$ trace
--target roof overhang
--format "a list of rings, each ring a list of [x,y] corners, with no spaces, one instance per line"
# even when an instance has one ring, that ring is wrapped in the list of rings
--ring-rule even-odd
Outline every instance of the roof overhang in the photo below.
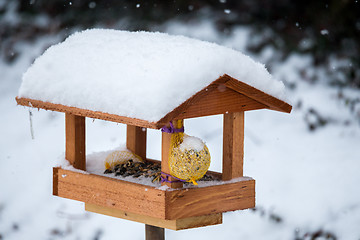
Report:
[[[33,99],[16,97],[16,101],[20,105],[37,108],[73,114],[86,117],[110,121],[143,127],[157,129],[162,127],[172,120],[177,119],[183,119],[213,115],[222,114],[229,112],[236,112],[263,109],[269,109],[286,113],[290,113],[292,109],[291,105],[285,102],[236,79],[226,74],[225,74],[201,90],[156,122],[150,122],[145,120],[108,113],[83,109],[75,107],[52,103]]]

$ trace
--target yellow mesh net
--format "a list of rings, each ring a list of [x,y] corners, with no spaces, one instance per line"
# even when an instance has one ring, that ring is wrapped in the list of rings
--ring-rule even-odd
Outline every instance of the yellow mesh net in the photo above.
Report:
[[[114,168],[117,164],[122,164],[126,162],[131,159],[134,161],[132,162],[143,162],[142,158],[139,156],[127,150],[122,150],[124,151],[115,151],[111,153],[106,157],[105,162],[105,168],[108,169]]]
[[[191,182],[195,185],[197,185],[196,181],[204,176],[208,169],[209,168],[211,159],[209,151],[207,147],[200,139],[193,137],[187,135],[182,132],[176,132],[172,134],[171,139],[170,151],[169,162],[170,174],[173,176],[186,181]],[[174,122],[174,127],[178,129],[183,127],[183,120],[178,120]],[[196,143],[196,147],[192,146],[191,143],[192,142]],[[190,144],[184,144],[184,140],[186,142],[190,142]]]

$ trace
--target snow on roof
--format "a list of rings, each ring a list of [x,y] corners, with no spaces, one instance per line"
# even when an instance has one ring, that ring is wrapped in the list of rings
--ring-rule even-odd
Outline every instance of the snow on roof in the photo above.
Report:
[[[237,51],[216,44],[180,36],[173,36],[163,33],[155,32],[133,32],[99,29],[92,29],[73,34],[64,41],[47,49],[43,55],[37,58],[31,67],[24,73],[22,82],[19,92],[19,97],[37,100],[128,117],[141,119],[152,122],[156,122],[199,91],[224,74],[227,74],[281,100],[285,100],[285,89],[283,83],[274,79],[262,64],[255,62],[249,57]]]

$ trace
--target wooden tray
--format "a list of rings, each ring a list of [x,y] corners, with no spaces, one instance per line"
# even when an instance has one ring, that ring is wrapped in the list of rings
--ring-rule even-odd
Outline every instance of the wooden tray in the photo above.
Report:
[[[156,226],[177,230],[222,223],[222,217],[221,213],[225,212],[250,208],[255,207],[255,180],[248,178],[239,178],[216,185],[209,186],[174,189],[169,188],[165,189],[126,181],[79,171],[73,171],[55,167],[53,170],[53,194],[60,197],[81,201],[86,203],[86,209],[90,211],[112,216],[128,219]]]

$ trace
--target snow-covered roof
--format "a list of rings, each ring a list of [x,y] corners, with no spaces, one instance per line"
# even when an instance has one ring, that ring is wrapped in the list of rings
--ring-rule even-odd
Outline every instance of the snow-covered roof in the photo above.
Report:
[[[17,99],[19,104],[40,107],[53,110],[64,111],[60,108],[87,110],[92,112],[125,117],[148,122],[158,122],[192,97],[218,80],[217,84],[223,84],[228,80],[237,81],[262,93],[285,106],[285,89],[283,83],[274,79],[262,64],[255,62],[249,57],[237,51],[216,44],[180,36],[172,36],[164,33],[119,31],[115,30],[93,29],[73,34],[63,42],[49,48],[43,55],[36,59],[30,68],[24,73],[22,82]],[[289,112],[292,106],[288,105],[286,109],[281,111]],[[264,108],[273,108],[265,104]],[[51,105],[43,106],[43,102]]]

